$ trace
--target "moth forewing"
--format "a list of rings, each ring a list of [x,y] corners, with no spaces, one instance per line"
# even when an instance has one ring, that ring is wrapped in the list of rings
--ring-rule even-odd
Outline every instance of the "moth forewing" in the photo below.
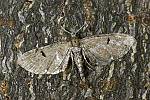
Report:
[[[82,49],[83,47],[86,53],[86,55],[90,55],[88,54],[91,53],[91,55],[95,56],[95,58],[100,60],[100,62],[105,62],[101,64],[107,64],[108,61],[109,63],[111,59],[117,59],[123,57],[130,49],[136,42],[136,40],[132,36],[125,34],[116,33],[112,33],[110,34],[103,34],[99,36],[94,37],[94,36],[90,38],[85,38],[81,40],[81,44],[80,42]],[[109,44],[108,41],[108,37],[109,39]],[[89,59],[91,58],[90,56]]]
[[[67,51],[65,54],[60,60],[60,57],[58,62],[57,59],[59,58],[56,58],[54,63],[52,63],[54,64],[50,66],[60,65],[55,67],[57,68],[53,69],[53,73],[51,70],[52,70],[49,66],[49,69],[48,69],[46,74],[57,74],[61,72],[65,71],[66,67],[67,69],[68,63],[70,56],[71,51],[69,47]],[[57,57],[59,57],[58,55]]]
[[[56,68],[61,65],[59,64],[63,61],[63,57],[64,58],[69,47],[68,42],[63,42],[65,43],[59,43],[39,48],[38,50],[34,49],[31,50],[25,53],[19,57],[18,56],[18,60],[17,63],[23,68],[30,72],[37,74],[50,74],[56,72]],[[45,56],[43,56],[42,52],[41,54],[41,50],[43,52]],[[57,69],[60,70],[62,69]],[[57,56],[57,60],[56,58]]]
[[[110,40],[110,44],[108,45],[108,49],[107,49],[110,53],[113,58],[113,59],[117,59],[122,57],[130,50],[133,45],[134,47],[134,45],[136,42],[135,38],[131,36],[126,34],[122,34],[116,33],[113,38],[109,37],[112,38]],[[112,39],[113,41],[112,43],[111,41]]]

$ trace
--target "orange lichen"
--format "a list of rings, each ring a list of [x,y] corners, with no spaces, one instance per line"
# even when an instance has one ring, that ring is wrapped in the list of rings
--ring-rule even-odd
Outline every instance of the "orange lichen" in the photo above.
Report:
[[[5,80],[1,83],[0,88],[0,90],[5,96],[8,92],[9,86],[8,87],[8,82]]]
[[[0,26],[4,26],[5,22],[4,18],[2,17],[0,17]]]
[[[26,33],[22,32],[23,33],[19,34],[15,37],[14,46],[18,49],[20,49],[22,45],[22,44],[24,41],[24,34]]]
[[[91,0],[84,0],[83,3],[84,8],[85,12],[84,15],[85,13],[85,21],[89,24],[93,22],[94,22],[95,18],[94,13],[93,5]]]
[[[0,17],[0,26],[4,26],[8,27],[13,28],[15,27],[16,23],[13,19],[6,19],[2,17]]]
[[[0,85],[0,92],[5,96],[6,100],[10,100],[10,97],[8,96],[9,86],[8,81],[4,80]]]
[[[117,82],[116,80],[112,79],[111,80],[107,81],[109,80],[105,80],[101,83],[103,84],[102,87],[105,92],[108,91],[112,91],[116,88]]]
[[[133,15],[129,15],[128,17],[127,15],[127,20],[128,22],[132,22],[135,21],[135,16]]]
[[[6,25],[11,28],[14,28],[16,24],[15,21],[10,19],[11,20],[7,20],[7,24]]]
[[[25,82],[25,84],[29,89],[32,84],[32,81],[29,79],[28,78]]]
[[[135,21],[144,25],[150,25],[150,14],[145,13],[141,12],[143,13],[140,13],[136,15],[131,14],[127,16],[127,21],[130,23],[135,22]]]
[[[87,89],[88,87],[87,83],[86,83],[82,81],[81,80],[79,85],[81,89]]]

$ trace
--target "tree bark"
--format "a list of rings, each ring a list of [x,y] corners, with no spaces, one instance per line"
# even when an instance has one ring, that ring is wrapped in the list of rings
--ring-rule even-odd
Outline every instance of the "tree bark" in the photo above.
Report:
[[[150,0],[1,0],[0,5],[0,74],[0,100],[150,100],[150,92],[149,90],[150,86],[149,82],[150,74],[149,76],[150,68]],[[80,34],[82,38],[94,35],[97,35],[109,33],[116,33],[116,32],[128,34],[134,36],[137,41],[137,46],[129,51],[125,56],[120,59],[114,61],[110,64],[106,66],[99,66],[96,73],[92,71],[87,78],[92,87],[91,88],[92,96],[85,97],[87,91],[87,87],[83,84],[78,83],[78,79],[74,80],[66,81],[67,82],[62,81],[62,73],[55,75],[36,75],[27,71],[20,67],[17,63],[18,55],[34,48],[45,46],[56,42],[65,41],[70,37],[62,30],[61,26],[68,30],[74,31],[80,28],[80,27],[86,23],[89,25],[86,28],[81,30]]]

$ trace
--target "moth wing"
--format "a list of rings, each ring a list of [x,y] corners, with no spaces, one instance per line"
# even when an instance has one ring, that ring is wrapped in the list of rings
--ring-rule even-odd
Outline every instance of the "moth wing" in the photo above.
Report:
[[[65,65],[66,67],[68,62],[69,56],[69,52],[70,52],[68,48],[69,48],[68,42],[62,44],[60,43],[52,45],[50,45],[36,49],[33,49],[25,53],[19,57],[17,62],[21,67],[30,72],[37,74],[56,74],[60,72],[65,70]],[[59,66],[62,65],[63,62],[63,66]]]
[[[103,34],[97,37],[83,38],[81,41],[81,46],[85,52],[85,54],[88,58],[89,59],[93,62],[94,62],[96,58],[98,60],[95,62],[100,61],[100,63],[106,65],[107,63],[108,62],[112,60],[110,59],[114,59],[114,60],[122,57],[129,51],[132,46],[136,44],[136,42],[135,38],[129,35],[125,34],[116,33],[112,33],[110,34]]]

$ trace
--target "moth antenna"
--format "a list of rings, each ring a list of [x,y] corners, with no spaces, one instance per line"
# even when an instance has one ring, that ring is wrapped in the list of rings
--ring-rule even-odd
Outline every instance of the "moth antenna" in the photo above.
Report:
[[[71,34],[73,33],[68,31],[63,27],[61,26],[62,29],[66,32],[70,34]]]
[[[75,33],[76,34],[87,24],[85,24],[81,26]]]

